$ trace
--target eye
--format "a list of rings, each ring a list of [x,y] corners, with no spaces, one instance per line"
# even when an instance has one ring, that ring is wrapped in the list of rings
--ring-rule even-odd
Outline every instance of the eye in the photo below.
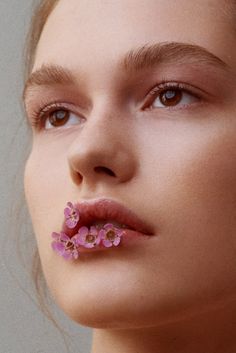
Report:
[[[186,92],[182,91],[179,89],[173,89],[171,90],[167,90],[161,93],[155,100],[153,104],[153,107],[161,108],[164,107],[171,107],[179,105],[187,105],[195,102],[196,101],[196,97]]]
[[[50,129],[54,127],[58,127],[66,125],[68,122],[69,120],[70,122],[70,124],[77,123],[78,118],[75,117],[69,110],[63,109],[62,108],[50,112],[45,120],[45,129]]]
[[[43,129],[46,130],[63,127],[67,127],[81,123],[84,119],[70,110],[69,107],[64,106],[57,103],[54,103],[50,105],[45,107],[38,112],[38,111],[34,112],[32,116],[32,125],[39,129]]]
[[[163,84],[156,87],[149,93],[148,97],[148,101],[145,105],[145,108],[151,109],[160,108],[184,107],[200,101],[200,99],[197,93],[190,91],[190,89],[185,86],[186,85],[169,83],[170,84]]]

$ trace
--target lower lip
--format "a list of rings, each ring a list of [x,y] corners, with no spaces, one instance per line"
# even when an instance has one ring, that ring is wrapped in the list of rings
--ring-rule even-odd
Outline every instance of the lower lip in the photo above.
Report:
[[[102,245],[96,246],[92,248],[88,248],[82,247],[79,248],[79,253],[84,253],[102,251],[112,249],[117,248],[115,249],[121,248],[124,246],[131,246],[137,244],[137,242],[144,241],[150,239],[151,235],[149,235],[136,231],[128,229],[124,229],[124,234],[121,238],[121,240],[118,246],[106,247]]]

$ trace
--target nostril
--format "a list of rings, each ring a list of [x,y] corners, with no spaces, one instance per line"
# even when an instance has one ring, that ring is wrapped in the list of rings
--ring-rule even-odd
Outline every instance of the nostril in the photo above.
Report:
[[[115,177],[115,173],[111,170],[108,168],[100,166],[96,167],[94,169],[96,173],[103,174],[107,174],[111,176]]]

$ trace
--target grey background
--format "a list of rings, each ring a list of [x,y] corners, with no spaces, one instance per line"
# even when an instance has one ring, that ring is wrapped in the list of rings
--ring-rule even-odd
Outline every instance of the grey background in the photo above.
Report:
[[[34,243],[30,221],[25,205],[23,190],[23,174],[24,162],[30,149],[30,136],[25,124],[21,103],[21,96],[23,77],[23,47],[32,9],[33,0],[0,0],[0,153],[0,200],[1,204],[0,221],[1,228],[0,249],[0,353],[51,353],[56,352],[61,353],[68,352],[65,346],[63,337],[48,319],[43,315],[38,307],[29,274],[31,268],[30,257]],[[59,325],[71,335],[66,339],[70,353],[86,353],[90,352],[91,330],[73,323],[57,308],[53,306],[52,310]],[[30,255],[21,257],[17,250],[18,242]]]

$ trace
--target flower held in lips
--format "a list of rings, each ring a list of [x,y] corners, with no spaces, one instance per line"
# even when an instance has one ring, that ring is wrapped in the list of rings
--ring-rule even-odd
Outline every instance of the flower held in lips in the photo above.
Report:
[[[75,237],[69,238],[67,234],[62,232],[58,233],[54,232],[53,231],[52,236],[54,240],[51,245],[52,245],[52,249],[58,254],[63,257],[67,260],[76,259],[79,257],[79,253],[77,248],[76,247],[76,241]]]
[[[124,231],[114,226],[113,224],[108,223],[103,226],[103,228],[99,231],[99,235],[101,239],[104,246],[107,247],[117,246],[120,244],[121,238],[124,232]]]
[[[98,230],[97,229],[95,226],[90,226],[92,227],[88,228],[85,226],[84,226],[80,228],[78,232],[75,236],[77,245],[82,246],[86,248],[92,248],[100,244],[101,239],[100,239]]]
[[[76,209],[75,208],[71,202],[69,202],[68,201],[67,206],[64,210],[64,214],[66,219],[66,224],[70,229],[75,228],[78,223],[80,218],[79,213],[80,212]]]

